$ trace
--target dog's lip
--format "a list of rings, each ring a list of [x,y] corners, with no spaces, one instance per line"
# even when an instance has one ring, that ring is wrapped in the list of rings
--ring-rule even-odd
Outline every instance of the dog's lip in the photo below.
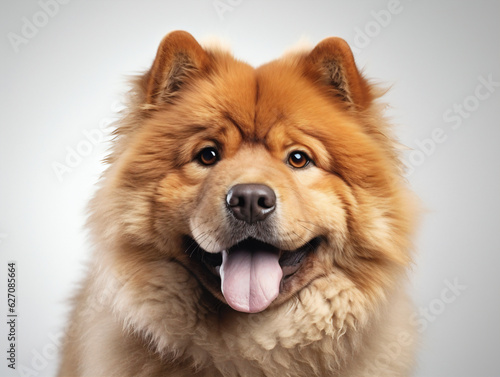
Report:
[[[308,254],[316,250],[321,242],[321,237],[318,236],[313,238],[295,250],[287,250],[281,249],[273,245],[254,238],[248,238],[235,244],[227,249],[228,253],[237,248],[245,247],[248,250],[255,250],[262,249],[279,254],[279,263],[283,272],[283,279],[287,279],[297,272],[305,258]],[[187,246],[186,251],[190,257],[200,262],[207,267],[209,271],[218,276],[220,276],[219,270],[222,263],[222,251],[215,253],[207,252],[191,237],[187,237]]]

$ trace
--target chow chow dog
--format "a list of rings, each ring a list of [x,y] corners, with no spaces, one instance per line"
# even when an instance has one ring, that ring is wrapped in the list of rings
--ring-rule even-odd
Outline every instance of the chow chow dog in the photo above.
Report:
[[[127,110],[117,125],[108,167],[90,207],[89,224],[95,248],[87,276],[75,300],[63,347],[59,376],[193,376],[306,377],[317,376],[372,377],[409,376],[413,362],[415,332],[410,320],[412,310],[404,288],[411,257],[411,236],[417,208],[402,176],[397,144],[382,113],[383,106],[377,102],[381,92],[358,71],[348,44],[340,38],[326,38],[312,49],[290,52],[281,58],[256,68],[238,60],[222,47],[202,47],[188,32],[174,31],[162,40],[152,67],[134,82]]]

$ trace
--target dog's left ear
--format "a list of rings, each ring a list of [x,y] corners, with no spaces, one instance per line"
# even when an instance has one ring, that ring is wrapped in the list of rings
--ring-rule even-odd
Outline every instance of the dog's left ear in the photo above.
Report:
[[[317,80],[326,84],[333,94],[349,105],[354,105],[358,108],[364,108],[369,104],[372,99],[369,88],[365,80],[357,69],[352,52],[347,42],[340,38],[333,37],[322,40],[306,57],[308,67],[307,71]]]
[[[209,64],[209,56],[192,35],[184,31],[175,31],[166,35],[161,42],[154,62],[150,70],[145,77],[146,95],[146,103],[154,105],[164,102],[170,102],[178,91],[189,81],[193,79],[202,72],[206,70]]]

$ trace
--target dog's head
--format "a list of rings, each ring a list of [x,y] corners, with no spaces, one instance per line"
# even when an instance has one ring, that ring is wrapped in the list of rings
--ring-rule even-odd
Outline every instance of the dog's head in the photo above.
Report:
[[[391,281],[391,273],[408,262],[408,234],[411,227],[410,211],[393,144],[374,104],[375,91],[359,73],[348,45],[338,37],[325,39],[310,51],[294,53],[255,69],[219,49],[203,49],[189,33],[179,31],[168,34],[162,41],[152,68],[138,80],[133,107],[117,131],[116,143],[105,185],[94,206],[107,239],[121,244],[140,246],[149,259],[169,258],[183,265],[214,296],[238,311],[257,312],[284,302],[317,278],[335,272],[343,275],[361,289],[370,292],[378,291]],[[137,251],[132,260],[142,258]]]

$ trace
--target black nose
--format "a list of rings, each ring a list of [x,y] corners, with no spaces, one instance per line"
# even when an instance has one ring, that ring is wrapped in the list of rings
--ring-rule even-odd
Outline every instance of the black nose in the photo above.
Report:
[[[226,199],[228,207],[237,219],[242,220],[250,224],[264,220],[275,210],[276,202],[276,196],[273,190],[268,186],[261,184],[239,184],[232,187],[228,192]]]

